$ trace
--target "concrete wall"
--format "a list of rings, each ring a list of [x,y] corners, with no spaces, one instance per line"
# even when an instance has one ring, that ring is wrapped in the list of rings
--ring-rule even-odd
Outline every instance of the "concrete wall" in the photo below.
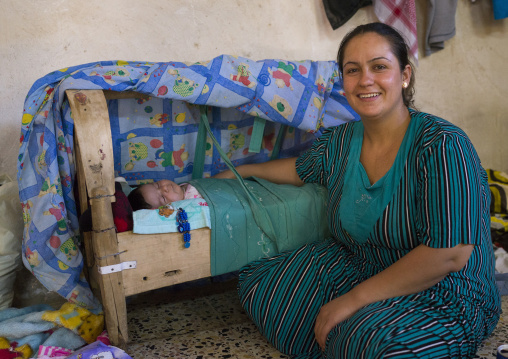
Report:
[[[376,20],[371,7],[363,8],[345,25],[333,32],[326,18],[321,0],[178,0],[168,1],[146,0],[91,0],[84,2],[57,0],[0,0],[0,148],[0,172],[15,176],[19,134],[24,99],[28,90],[37,79],[57,69],[98,60],[196,61],[209,59],[221,54],[236,54],[257,60],[267,58],[327,60],[334,59],[340,40],[347,31],[358,24]],[[420,61],[417,73],[417,104],[420,110],[439,115],[462,127],[470,136],[480,155],[485,167],[508,170],[508,126],[504,125],[507,120],[508,101],[504,98],[508,91],[508,19],[493,20],[491,0],[468,1],[460,0],[456,16],[457,35],[447,42],[444,51],[423,58],[423,37],[426,27],[426,0],[416,0],[420,46]]]
[[[335,59],[339,42],[346,32],[356,25],[376,20],[372,7],[363,8],[341,28],[333,31],[326,18],[321,0],[175,0],[169,1],[147,0],[90,0],[85,2],[58,0],[0,0],[0,174],[6,173],[15,179],[21,119],[24,99],[31,85],[39,78],[57,69],[79,64],[101,60],[192,61],[207,60],[221,54],[235,54],[257,60],[266,58],[328,60]],[[456,15],[457,36],[447,42],[444,51],[423,58],[423,37],[426,27],[426,0],[416,0],[417,6],[420,49],[420,60],[417,72],[417,88],[416,103],[420,110],[439,115],[460,126],[468,133],[477,149],[485,167],[508,171],[508,164],[508,89],[508,19],[493,20],[491,0],[460,0]]]

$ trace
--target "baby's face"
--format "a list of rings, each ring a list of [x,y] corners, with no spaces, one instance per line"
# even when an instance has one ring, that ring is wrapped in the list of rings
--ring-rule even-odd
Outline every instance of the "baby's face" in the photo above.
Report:
[[[153,208],[157,208],[173,202],[183,200],[184,196],[184,192],[182,188],[174,182],[169,180],[162,180],[141,186],[140,190],[142,194],[145,201]]]

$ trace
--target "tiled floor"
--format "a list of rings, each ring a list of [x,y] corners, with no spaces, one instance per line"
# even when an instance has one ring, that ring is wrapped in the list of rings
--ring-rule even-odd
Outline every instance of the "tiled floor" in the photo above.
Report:
[[[128,298],[127,306],[130,341],[125,352],[134,358],[193,358],[197,359],[214,358],[248,359],[267,358],[289,358],[276,350],[261,336],[254,325],[248,318],[241,307],[236,292],[236,278],[224,278],[213,281],[209,279],[158,290]]]
[[[236,278],[230,276],[212,280],[208,279],[149,292],[128,298],[127,304],[130,341],[125,351],[135,359],[140,358],[183,358],[203,359],[210,358],[252,359],[263,358],[289,358],[276,350],[263,338],[241,308],[236,292]],[[476,358],[488,359],[496,357],[496,349],[499,345],[508,343],[508,321],[502,318],[495,332],[479,350]],[[503,296],[503,312],[508,314],[508,296]]]

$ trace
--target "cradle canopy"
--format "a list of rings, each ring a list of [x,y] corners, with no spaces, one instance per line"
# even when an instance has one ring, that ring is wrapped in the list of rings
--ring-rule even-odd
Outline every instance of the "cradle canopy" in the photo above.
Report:
[[[114,92],[133,91],[141,94],[139,98],[132,100],[113,99],[108,105],[114,147],[119,147],[114,153],[115,171],[132,183],[167,178],[177,181],[189,180],[192,176],[194,161],[193,149],[197,141],[199,110],[195,105],[208,105],[213,113],[212,127],[216,137],[234,164],[266,161],[274,150],[275,134],[284,125],[304,131],[292,132],[284,141],[280,150],[281,156],[296,155],[325,128],[358,119],[347,103],[342,91],[336,63],[332,61],[299,61],[269,60],[255,61],[245,58],[223,55],[208,61],[187,64],[178,62],[151,63],[145,62],[105,61],[70,67],[53,72],[36,81],[28,93],[24,106],[18,162],[18,180],[24,220],[22,255],[24,264],[48,290],[55,291],[69,300],[91,309],[100,310],[100,304],[93,295],[82,273],[83,257],[79,250],[79,236],[78,215],[74,193],[76,167],[74,161],[74,124],[64,90],[71,89],[109,90]],[[268,120],[269,138],[265,135],[259,152],[250,152],[249,139],[260,120]],[[203,167],[205,175],[214,175],[226,167],[217,155],[210,151],[205,157]]]

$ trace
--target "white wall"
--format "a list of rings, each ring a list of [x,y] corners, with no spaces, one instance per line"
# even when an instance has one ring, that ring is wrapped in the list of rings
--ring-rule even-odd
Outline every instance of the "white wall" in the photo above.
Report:
[[[362,9],[346,24],[333,32],[326,18],[321,0],[143,0],[89,0],[85,2],[66,0],[0,0],[0,174],[6,173],[15,178],[19,143],[19,134],[24,99],[30,87],[37,79],[57,69],[100,60],[192,61],[207,60],[221,54],[235,54],[257,60],[266,58],[328,60],[335,59],[339,42],[346,32],[358,24],[376,20],[371,7]],[[485,167],[508,171],[508,99],[508,20],[493,20],[491,0],[478,0],[474,4],[467,0],[460,0],[456,17],[457,35],[447,43],[444,50],[427,58],[421,56],[417,74],[417,104],[420,110],[439,115],[462,127],[473,140]],[[420,40],[425,30],[426,0],[417,0]]]

